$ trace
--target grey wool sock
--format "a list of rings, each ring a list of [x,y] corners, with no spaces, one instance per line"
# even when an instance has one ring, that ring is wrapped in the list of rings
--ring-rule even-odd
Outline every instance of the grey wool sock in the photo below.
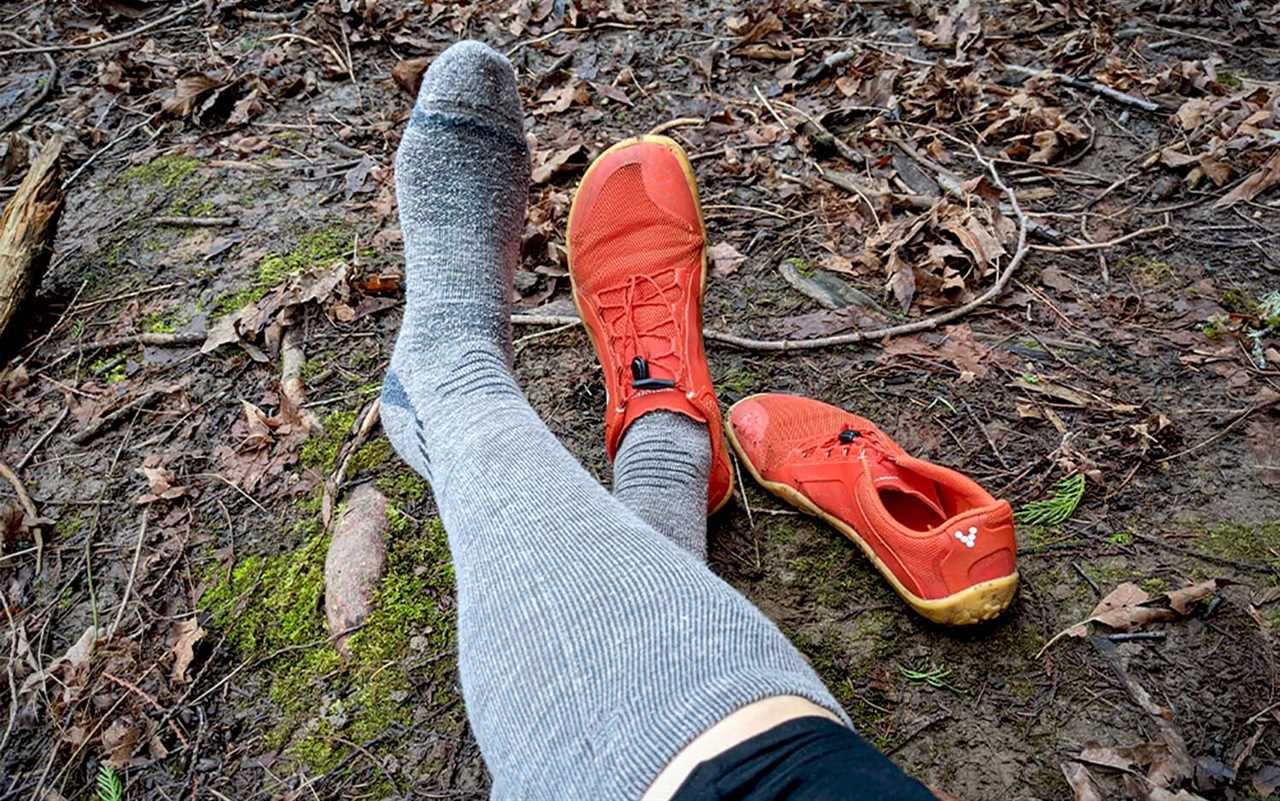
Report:
[[[429,480],[433,476],[426,433],[443,427],[427,425],[429,417],[485,397],[521,395],[511,375],[510,289],[525,220],[530,166],[512,65],[485,45],[467,40],[451,47],[430,64],[396,156],[395,175],[406,258],[406,305],[385,385],[383,420],[390,439],[406,461]],[[397,404],[411,387],[417,390],[418,404]]]
[[[460,42],[438,57],[427,74],[397,158],[397,182],[407,261],[407,306],[382,395],[382,422],[392,444],[407,462],[429,479],[448,536],[457,584],[459,669],[466,711],[491,776],[493,801],[635,801],[685,744],[730,713],[756,700],[795,694],[844,715],[804,658],[765,616],[685,549],[659,533],[596,482],[555,438],[526,401],[509,368],[508,302],[528,178],[527,152],[518,133],[520,112],[509,63],[481,44]]]
[[[617,452],[613,470],[615,496],[653,528],[705,562],[706,556],[706,527],[708,482],[711,459],[711,447],[706,425],[676,412],[654,411],[639,417],[627,428]]]

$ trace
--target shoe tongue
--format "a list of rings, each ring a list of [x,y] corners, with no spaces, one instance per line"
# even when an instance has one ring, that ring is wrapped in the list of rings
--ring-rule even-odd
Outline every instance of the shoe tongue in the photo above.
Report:
[[[938,515],[943,518],[948,517],[944,511],[934,482],[912,471],[904,469],[887,457],[882,457],[872,462],[870,472],[874,488],[878,491],[887,489],[904,493],[913,497],[925,504]]]

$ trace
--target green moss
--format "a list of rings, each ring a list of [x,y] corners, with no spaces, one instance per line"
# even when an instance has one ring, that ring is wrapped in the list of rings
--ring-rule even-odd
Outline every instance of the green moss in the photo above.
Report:
[[[399,505],[403,505],[415,503],[425,498],[430,488],[429,483],[419,475],[401,467],[397,473],[381,476],[375,481],[375,486],[392,502]]]
[[[1228,89],[1234,91],[1242,89],[1244,85],[1240,77],[1230,72],[1219,72],[1217,76],[1217,82]]]
[[[1099,587],[1104,594],[1120,583],[1133,578],[1127,558],[1119,557],[1103,557],[1105,558],[1093,559],[1081,567]]]
[[[307,269],[325,267],[335,259],[345,257],[350,251],[354,235],[348,230],[337,226],[308,232],[299,237],[295,246],[287,251],[272,253],[259,262],[256,274],[250,286],[239,289],[226,291],[215,298],[213,305],[214,317],[221,316],[236,311],[249,303],[259,301],[274,288]],[[368,248],[360,252],[361,256],[371,257],[376,253]]]
[[[299,456],[300,462],[305,466],[327,473],[331,472],[336,466],[337,455],[345,439],[350,432],[356,420],[357,411],[337,411],[325,416],[323,423],[324,430],[321,435],[312,437],[304,444]]]
[[[59,536],[59,541],[65,541],[79,533],[83,528],[86,522],[83,516],[78,513],[73,513],[60,517],[54,525],[54,530]]]
[[[1173,278],[1174,270],[1168,262],[1158,258],[1143,254],[1133,254],[1120,259],[1117,265],[1117,271],[1130,275],[1135,282],[1141,286],[1149,288],[1160,286]]]
[[[308,359],[302,365],[300,374],[304,382],[309,382],[321,375],[328,368],[325,363],[318,360]]]
[[[1276,543],[1280,543],[1280,520],[1251,523],[1225,522],[1206,527],[1197,542],[1205,551],[1226,558],[1260,563],[1280,568],[1280,557],[1275,553]]]
[[[737,367],[732,367],[722,372],[717,378],[715,385],[736,395],[744,395],[756,389],[762,383],[759,375],[748,369]]]
[[[786,566],[796,574],[796,584],[812,589],[814,599],[820,604],[832,608],[839,608],[849,605],[854,598],[865,598],[867,593],[879,595],[869,584],[876,583],[869,574],[870,569],[851,545],[841,539],[830,538],[824,542],[789,560]]]
[[[798,273],[803,276],[808,277],[812,275],[813,269],[805,259],[797,257],[792,257],[785,260],[785,263],[790,265],[795,268]]]
[[[395,454],[387,438],[383,435],[367,443],[354,453],[349,466],[349,474],[353,475],[363,470],[372,470],[391,462]]]
[[[141,184],[145,186],[172,189],[179,185],[195,172],[200,162],[195,158],[174,154],[159,157],[146,164],[132,167],[126,170],[120,178],[124,182]]]
[[[1139,586],[1150,595],[1155,596],[1168,592],[1170,588],[1168,581],[1159,577],[1150,577],[1139,582]]]
[[[228,642],[238,650],[248,653],[270,652],[282,647],[300,645],[323,638],[325,633],[319,610],[324,588],[323,567],[329,537],[321,530],[313,534],[295,551],[273,557],[251,556],[240,560],[229,576],[212,586],[202,598],[201,604],[211,612],[213,624],[226,633]]]
[[[324,558],[329,540],[314,514],[319,496],[295,507],[299,515],[291,525],[293,536],[304,535],[299,548],[274,556],[247,556],[227,575],[220,571],[199,604],[210,613],[212,623],[243,658],[261,658],[288,646],[298,646],[286,657],[261,669],[279,718],[263,741],[270,748],[280,750],[297,764],[319,774],[335,769],[351,752],[347,742],[366,743],[385,734],[393,725],[410,725],[414,712],[425,704],[435,709],[456,702],[451,690],[454,660],[437,658],[455,648],[454,582],[445,533],[438,518],[419,525],[392,507],[385,574],[375,594],[372,611],[362,627],[349,636],[345,660],[328,642],[322,607]],[[393,739],[381,746],[390,754],[398,747]],[[429,685],[433,690],[425,695],[418,688]]]
[[[190,322],[191,316],[176,306],[167,309],[153,312],[143,319],[142,324],[143,330],[148,333],[172,333]]]
[[[108,383],[119,383],[127,379],[126,358],[120,354],[101,358],[91,363],[89,368],[92,373],[99,376]]]
[[[1108,540],[1113,543],[1119,545],[1128,545],[1132,542],[1133,538],[1131,533],[1126,531],[1121,531],[1113,534],[1108,537]]]
[[[1221,314],[1215,314],[1201,324],[1201,332],[1208,338],[1215,341],[1230,333],[1231,327],[1230,319],[1227,315]]]

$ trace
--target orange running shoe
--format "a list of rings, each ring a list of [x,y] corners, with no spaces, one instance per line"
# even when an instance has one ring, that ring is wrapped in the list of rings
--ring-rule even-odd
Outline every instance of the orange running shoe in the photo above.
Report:
[[[963,474],[912,457],[870,422],[836,407],[811,399],[781,394],[758,394],[739,401],[729,411],[727,434],[742,462],[762,486],[800,509],[825,520],[859,546],[900,595],[921,615],[939,624],[966,625],[994,618],[1008,606],[1018,586],[1012,509],[1006,501],[996,499]]]
[[[607,453],[612,460],[628,426],[641,415],[654,410],[674,411],[706,424],[711,441],[711,464],[708,491],[708,512],[718,511],[732,495],[732,471],[724,442],[721,415],[705,357],[702,333],[701,305],[706,283],[706,252],[705,231],[692,168],[680,145],[665,136],[641,136],[614,144],[593,162],[581,181],[570,210],[568,232],[569,268],[575,304],[595,347],[606,377],[607,400],[605,441]]]

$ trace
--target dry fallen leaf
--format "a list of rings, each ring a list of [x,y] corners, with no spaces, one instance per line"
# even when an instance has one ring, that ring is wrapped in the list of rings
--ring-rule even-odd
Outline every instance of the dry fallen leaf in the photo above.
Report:
[[[1104,801],[1104,797],[1085,766],[1075,762],[1062,763],[1061,768],[1067,782],[1072,788],[1075,795],[1076,801]]]
[[[175,684],[186,684],[190,679],[187,672],[194,658],[194,645],[205,635],[205,631],[200,627],[197,619],[193,617],[186,620],[176,622],[171,626],[170,635],[173,642],[171,650],[175,657],[171,672],[171,681]]]
[[[135,504],[140,505],[148,504],[163,500],[171,500],[189,494],[190,488],[186,486],[181,486],[174,483],[175,476],[171,470],[163,467],[153,467],[144,465],[138,469],[147,479],[150,491],[136,498]]]
[[[1214,208],[1219,209],[1229,207],[1237,203],[1251,201],[1264,192],[1280,184],[1280,153],[1275,153],[1259,168],[1234,189],[1215,203]]]
[[[733,245],[727,242],[721,242],[709,248],[708,255],[712,263],[711,272],[712,277],[721,278],[731,275],[737,270],[746,259]]]
[[[531,171],[531,182],[536,185],[544,183],[554,176],[566,170],[566,163],[582,152],[583,147],[580,143],[559,150],[540,154],[540,161]]]
[[[416,98],[423,76],[429,65],[431,59],[425,58],[415,58],[399,61],[392,70],[392,76],[393,80],[399,88],[411,97]]]
[[[1132,583],[1126,582],[1119,585],[1098,603],[1088,618],[1065,629],[1057,634],[1046,643],[1037,656],[1041,655],[1060,639],[1065,636],[1080,638],[1087,636],[1090,623],[1097,623],[1122,632],[1141,628],[1155,622],[1175,620],[1188,614],[1192,605],[1214,593],[1219,587],[1229,583],[1223,579],[1211,579],[1153,598],[1145,591]],[[1170,608],[1146,605],[1162,598],[1168,601]]]

